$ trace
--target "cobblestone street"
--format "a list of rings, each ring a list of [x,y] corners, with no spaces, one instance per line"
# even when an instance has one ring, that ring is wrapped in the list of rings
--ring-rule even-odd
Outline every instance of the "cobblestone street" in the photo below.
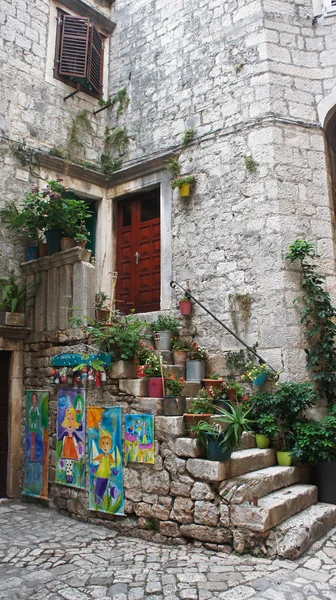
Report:
[[[313,546],[308,553],[297,561],[271,560],[248,555],[240,556],[233,554],[217,553],[193,546],[171,546],[155,544],[136,539],[128,539],[105,527],[85,524],[60,515],[53,510],[41,508],[34,505],[15,502],[0,504],[0,599],[47,599],[84,600],[90,598],[124,600],[195,599],[204,600],[215,598],[227,600],[263,599],[268,600],[336,600],[336,529]]]

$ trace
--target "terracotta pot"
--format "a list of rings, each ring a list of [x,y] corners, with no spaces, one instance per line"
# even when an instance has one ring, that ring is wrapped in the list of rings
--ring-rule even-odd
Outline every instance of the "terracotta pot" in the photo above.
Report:
[[[218,380],[210,379],[203,379],[202,381],[204,382],[205,388],[209,395],[211,386],[212,388],[217,390],[221,389],[222,383],[225,381],[222,379],[216,379]]]
[[[80,248],[85,249],[87,242],[85,241],[81,241],[79,242],[75,242],[75,247],[79,247]]]
[[[232,403],[236,403],[236,390],[234,389],[230,389],[225,391],[227,397]]]
[[[75,243],[74,239],[67,237],[62,237],[61,240],[61,250],[64,251],[75,247],[76,245],[76,241]]]
[[[180,301],[179,303],[180,311],[181,315],[190,315],[192,310],[192,305],[191,301]]]
[[[174,350],[173,353],[174,365],[185,366],[188,352],[183,350]]]
[[[148,397],[153,398],[162,398],[163,394],[163,390],[162,379],[161,377],[151,377],[149,378],[148,389]]]
[[[40,243],[38,247],[39,249],[39,258],[40,258],[44,257],[48,255],[48,252],[47,243]]]
[[[104,322],[107,321],[108,317],[109,317],[110,311],[109,309],[96,309],[95,313],[96,317],[96,320],[100,322]]]
[[[145,376],[143,369],[144,365],[138,365],[134,368],[136,369],[136,374],[137,378],[144,378]]]
[[[194,414],[186,413],[183,415],[185,422],[189,437],[196,438],[195,434],[191,431],[190,432],[190,427],[196,425],[201,421],[207,421],[214,415],[210,414]]]

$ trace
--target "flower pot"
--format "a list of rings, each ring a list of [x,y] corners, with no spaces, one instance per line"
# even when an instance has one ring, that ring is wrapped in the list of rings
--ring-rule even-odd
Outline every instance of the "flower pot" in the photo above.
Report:
[[[163,389],[162,378],[160,377],[151,377],[149,378],[148,389],[148,396],[152,398],[161,398],[163,395]]]
[[[190,183],[183,183],[179,189],[180,197],[189,197],[190,195]]]
[[[222,442],[224,438],[224,435],[220,435],[215,438],[207,434],[207,441],[206,456],[208,460],[215,461],[224,462],[230,459],[232,450],[222,446]]]
[[[163,414],[166,416],[181,416],[185,413],[186,407],[186,398],[183,396],[163,396]]]
[[[200,383],[204,377],[205,371],[205,365],[203,360],[186,360],[186,381],[190,381]]]
[[[63,251],[76,247],[77,245],[74,239],[67,237],[62,237],[61,240],[61,250]]]
[[[213,379],[207,379],[205,377],[202,381],[204,382],[205,388],[209,395],[210,391],[211,386],[215,391],[215,389],[217,390],[221,389],[222,384],[224,380],[222,379],[215,380]]]
[[[27,261],[30,261],[35,260],[39,258],[39,251],[38,246],[31,246],[26,248],[26,257]]]
[[[173,339],[174,335],[173,332],[167,331],[160,331],[159,333],[158,331],[159,337],[159,344],[155,339],[155,345],[157,350],[160,350],[160,352],[165,351],[171,351],[172,337]]]
[[[189,437],[196,438],[195,434],[191,431],[190,432],[190,427],[196,425],[201,421],[208,421],[212,415],[210,414],[196,414],[186,413],[183,415]]]
[[[51,230],[47,230],[45,233],[47,245],[48,254],[53,254],[61,251],[61,243],[62,233],[60,229],[55,229]]]
[[[95,313],[96,319],[99,322],[103,322],[108,320],[110,314],[110,310],[108,309],[96,309]]]
[[[25,315],[24,313],[6,312],[2,312],[1,310],[0,315],[0,324],[2,325],[15,326],[20,326],[20,327],[24,326],[25,322]]]
[[[290,467],[292,464],[292,455],[291,457],[289,451],[277,451],[277,461],[279,466],[285,466]]]
[[[256,377],[253,381],[253,385],[258,386],[256,387],[261,387],[265,384],[267,376],[267,374],[266,373],[262,373]]]
[[[232,406],[232,402],[228,399],[220,399],[220,398],[216,400],[215,399],[213,403],[216,408],[222,409],[230,411],[230,407]]]
[[[187,351],[183,350],[174,350],[173,353],[174,365],[185,366],[187,358]]]
[[[256,434],[256,442],[257,448],[261,449],[265,449],[269,448],[270,444],[270,440],[268,437],[261,434]]]
[[[232,403],[236,403],[236,389],[228,389],[230,390],[226,390],[226,392],[225,392],[228,398]]]
[[[318,486],[318,501],[326,503],[336,504],[336,461],[326,461],[313,466],[311,470],[312,478],[311,483]]]
[[[39,258],[42,258],[48,255],[47,243],[40,243],[38,247],[39,251]]]
[[[145,376],[143,369],[144,365],[138,365],[135,367],[136,373],[137,378],[144,378]]]
[[[181,315],[185,316],[186,315],[190,315],[192,310],[192,305],[191,301],[180,301],[179,303],[180,311]]]
[[[79,247],[80,248],[85,249],[87,242],[85,241],[75,241],[75,247]]]

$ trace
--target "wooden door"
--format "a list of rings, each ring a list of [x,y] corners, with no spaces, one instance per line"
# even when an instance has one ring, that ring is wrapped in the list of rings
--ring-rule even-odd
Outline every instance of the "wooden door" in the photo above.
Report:
[[[116,294],[117,308],[128,314],[133,308],[137,313],[160,310],[160,194],[158,189],[143,193],[118,202],[117,266],[118,277]]]
[[[6,493],[8,448],[8,407],[9,385],[9,374],[10,352],[0,351],[0,428],[0,497],[5,497]]]

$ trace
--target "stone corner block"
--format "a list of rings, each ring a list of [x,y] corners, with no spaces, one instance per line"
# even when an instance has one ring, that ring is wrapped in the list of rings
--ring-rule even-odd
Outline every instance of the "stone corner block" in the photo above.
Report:
[[[111,378],[116,379],[134,379],[136,375],[135,370],[135,364],[131,361],[121,361],[123,360],[112,363],[112,365],[109,374]]]
[[[158,440],[163,440],[167,438],[176,437],[183,437],[185,434],[185,428],[183,418],[182,416],[178,417],[157,416],[155,419],[155,428],[156,436]]]
[[[147,396],[148,392],[148,381],[145,379],[121,379],[119,383],[119,388],[120,392],[130,395],[136,396],[143,397]]]
[[[192,458],[187,461],[186,469],[194,478],[209,482],[218,482],[224,480],[226,477],[227,468],[225,463],[215,461],[211,461],[203,459],[192,459]]]
[[[195,458],[202,456],[202,449],[198,440],[193,438],[179,438],[175,440],[173,445],[173,449],[176,455],[180,457]]]
[[[190,538],[199,540],[205,542],[210,542],[220,544],[226,543],[231,541],[232,537],[230,530],[218,527],[212,527],[201,525],[192,524],[188,525],[181,525],[180,529],[180,533],[184,536]]]

